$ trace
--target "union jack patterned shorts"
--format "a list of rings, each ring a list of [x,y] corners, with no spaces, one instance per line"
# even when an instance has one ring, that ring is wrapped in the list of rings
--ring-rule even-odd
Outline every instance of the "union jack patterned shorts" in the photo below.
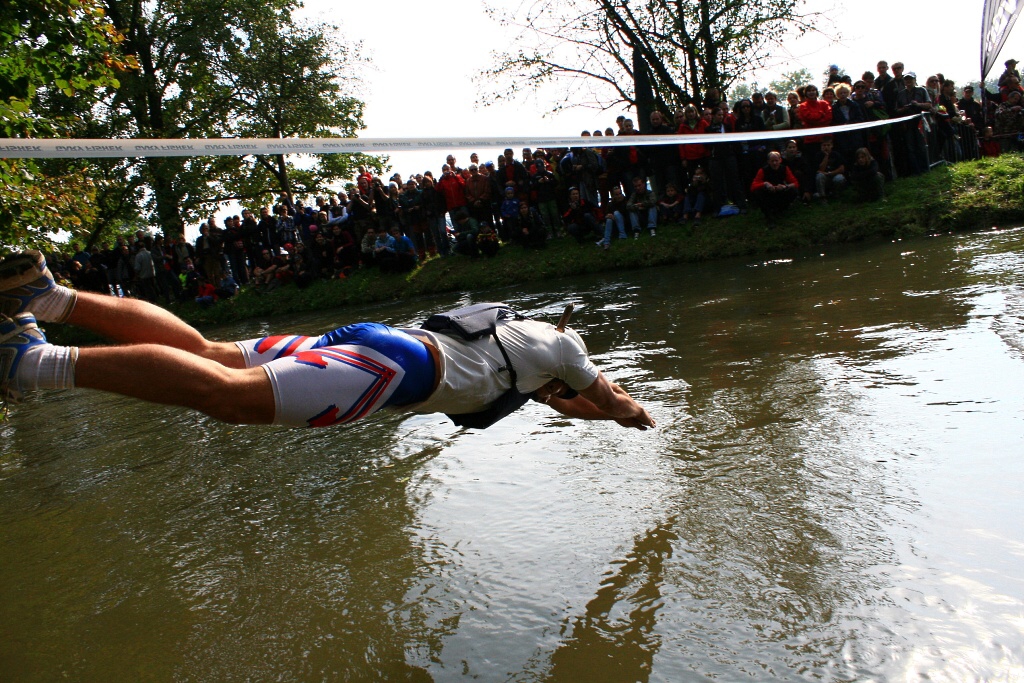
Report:
[[[422,342],[400,330],[376,323],[359,323],[340,328],[319,337],[293,335],[271,336],[236,343],[244,355],[247,367],[263,366],[271,382],[275,400],[275,425],[320,427],[351,422],[389,405],[407,405],[426,400],[434,386],[436,370],[431,353]]]

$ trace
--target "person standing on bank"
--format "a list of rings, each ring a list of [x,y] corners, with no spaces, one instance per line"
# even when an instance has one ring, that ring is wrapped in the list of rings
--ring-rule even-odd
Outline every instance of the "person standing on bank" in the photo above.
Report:
[[[656,426],[654,420],[624,389],[608,381],[590,360],[583,339],[561,321],[558,327],[519,316],[501,304],[485,304],[441,316],[441,324],[427,325],[428,329],[398,329],[375,323],[348,325],[318,337],[285,335],[235,342],[213,342],[167,311],[143,301],[75,291],[55,283],[40,252],[27,252],[0,260],[0,398],[10,403],[19,400],[23,392],[49,388],[92,388],[156,403],[185,406],[227,423],[317,427],[350,422],[389,406],[418,413],[444,412],[459,426],[485,428],[534,398],[569,417],[610,420],[641,430]],[[105,347],[66,347],[50,345],[35,320],[65,322],[86,328],[119,344]]]

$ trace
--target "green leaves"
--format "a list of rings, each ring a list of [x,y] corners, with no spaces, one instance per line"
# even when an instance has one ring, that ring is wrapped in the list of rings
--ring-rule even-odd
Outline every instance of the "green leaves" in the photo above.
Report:
[[[333,39],[339,30],[327,25],[297,25],[290,16],[297,3],[291,0],[162,0],[158,3],[123,0],[0,0],[0,135],[24,137],[161,138],[351,136],[364,127],[358,80],[347,77],[366,63],[358,48]],[[176,234],[185,222],[204,216],[220,201],[232,199],[256,203],[290,185],[293,174],[301,191],[316,192],[350,175],[358,164],[380,169],[383,161],[372,156],[298,157],[266,164],[253,157],[46,161],[4,161],[0,174],[6,179],[0,191],[0,239],[5,246],[49,240],[53,224],[76,233],[93,233],[144,216]],[[63,217],[56,221],[51,208],[61,206]]]
[[[3,3],[0,21],[0,132],[5,137],[54,136],[70,135],[73,119],[64,111],[51,110],[49,105],[58,94],[66,98],[76,98],[78,107],[90,108],[110,89],[120,85],[114,74],[134,67],[134,60],[117,52],[122,36],[111,26],[97,0],[20,0],[16,3]],[[85,164],[65,165],[57,175],[48,173],[44,164],[30,160],[0,159],[0,245],[7,247],[44,246],[61,230],[75,233],[96,216],[96,186],[85,171]]]

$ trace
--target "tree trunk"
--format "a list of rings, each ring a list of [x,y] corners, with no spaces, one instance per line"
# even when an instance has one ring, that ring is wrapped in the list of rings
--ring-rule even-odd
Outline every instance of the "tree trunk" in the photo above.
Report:
[[[646,133],[650,131],[650,118],[654,105],[654,96],[647,64],[643,57],[639,48],[634,46],[632,52],[632,63],[635,85],[635,97],[638,121],[638,128],[641,133]]]
[[[184,226],[180,210],[180,198],[174,188],[174,180],[178,169],[174,168],[173,161],[165,158],[147,158],[146,163],[150,178],[150,186],[154,194],[157,210],[157,216],[164,235],[171,239],[175,236],[184,232]]]
[[[285,155],[280,153],[277,157],[277,167],[278,169],[276,174],[278,178],[281,190],[287,193],[290,198],[292,196],[290,182],[288,175],[288,168],[285,161]]]

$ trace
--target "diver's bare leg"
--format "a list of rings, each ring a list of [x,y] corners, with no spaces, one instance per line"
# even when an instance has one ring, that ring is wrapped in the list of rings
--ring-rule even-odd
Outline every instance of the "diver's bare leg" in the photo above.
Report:
[[[67,320],[71,324],[93,331],[113,341],[125,344],[153,344],[171,347],[215,362],[229,368],[245,368],[242,353],[235,344],[228,342],[217,342],[208,340],[192,327],[163,308],[138,299],[122,298],[88,292],[79,292],[76,302]]]
[[[157,403],[189,407],[226,422],[238,424],[271,424],[275,414],[275,403],[272,385],[265,371],[261,368],[235,369],[187,350],[173,347],[166,342],[186,342],[187,333],[177,329],[172,315],[169,322],[162,316],[152,316],[155,329],[163,335],[161,343],[136,343],[124,346],[80,348],[75,366],[75,385],[111,392]],[[122,311],[103,308],[99,315],[106,316],[102,325],[117,325]],[[150,316],[151,312],[143,306],[143,315]],[[139,338],[129,340],[123,334],[120,340],[135,341]],[[236,354],[241,357],[237,348],[229,344]],[[155,335],[152,331],[139,337]]]

